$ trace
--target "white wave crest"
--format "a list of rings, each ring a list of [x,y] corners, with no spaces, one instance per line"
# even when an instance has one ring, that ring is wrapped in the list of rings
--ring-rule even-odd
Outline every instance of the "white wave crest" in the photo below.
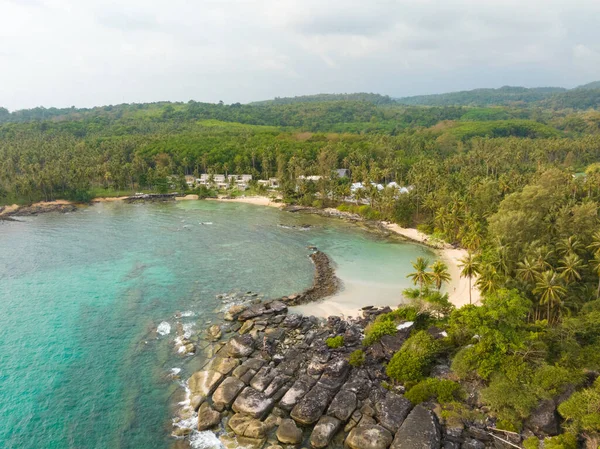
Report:
[[[209,431],[193,431],[190,435],[190,444],[193,449],[220,449],[225,448],[219,439],[213,432]]]
[[[173,376],[177,376],[181,371],[181,368],[179,368],[175,367],[170,370],[170,372]]]
[[[157,328],[157,333],[164,336],[164,335],[168,335],[171,331],[171,326],[168,322],[164,321],[160,323]]]
[[[180,314],[181,317],[191,317],[195,316],[195,313],[192,311],[185,311]]]

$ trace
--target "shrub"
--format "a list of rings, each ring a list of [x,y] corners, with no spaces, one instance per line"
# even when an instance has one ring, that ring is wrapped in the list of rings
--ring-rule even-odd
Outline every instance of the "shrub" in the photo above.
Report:
[[[565,428],[569,431],[575,434],[583,432],[585,437],[588,442],[588,447],[597,447],[600,442],[600,378],[598,378],[592,387],[575,393],[566,401],[559,405],[558,410],[561,416],[566,419]]]
[[[358,214],[368,220],[379,220],[381,217],[380,213],[369,206],[367,205],[363,205],[358,208]]]
[[[535,371],[531,384],[536,386],[540,397],[545,398],[551,398],[564,392],[568,386],[572,385],[575,386],[579,385],[583,382],[584,377],[581,371],[570,370],[563,367],[547,365],[543,365]]]
[[[553,437],[544,439],[544,449],[577,449],[577,440],[576,436],[571,433],[567,433]]]
[[[425,331],[419,331],[405,342],[401,349],[394,354],[387,367],[386,372],[389,377],[399,382],[407,382],[411,381],[416,382],[420,381],[424,376],[440,350],[440,345],[430,334]]]
[[[531,436],[523,441],[523,445],[525,449],[539,449],[540,442],[536,436]]]
[[[397,331],[396,326],[394,322],[389,320],[384,320],[380,321],[376,321],[368,326],[365,331],[365,337],[363,341],[363,345],[368,346],[381,340],[382,337],[386,335],[394,335]]]
[[[365,354],[362,350],[358,349],[357,349],[350,354],[349,359],[349,364],[354,367],[359,367],[363,365],[365,361]]]
[[[444,380],[433,378],[428,378],[413,386],[405,395],[414,405],[434,399],[441,404],[452,402],[460,399],[465,395],[461,387],[458,383],[448,380]]]
[[[337,336],[335,337],[327,338],[326,343],[328,347],[332,349],[336,349],[342,347],[344,344],[344,337],[342,336]]]

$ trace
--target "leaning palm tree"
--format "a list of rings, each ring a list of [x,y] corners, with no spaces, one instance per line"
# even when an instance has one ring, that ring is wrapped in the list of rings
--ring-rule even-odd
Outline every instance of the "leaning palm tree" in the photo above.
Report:
[[[432,265],[431,278],[436,287],[439,292],[444,282],[450,282],[451,277],[448,271],[448,266],[442,261],[438,260]]]
[[[533,291],[534,294],[538,294],[540,299],[540,304],[547,304],[547,315],[548,323],[551,323],[551,309],[552,307],[561,303],[561,299],[566,295],[566,290],[562,285],[560,277],[552,270],[547,270],[540,275]]]
[[[469,304],[472,304],[472,278],[476,276],[480,271],[480,266],[479,262],[475,256],[469,251],[467,255],[459,261],[459,268],[461,268],[460,276],[469,278]]]
[[[583,260],[575,253],[569,253],[561,259],[560,263],[561,265],[557,268],[563,278],[568,284],[574,282],[581,280],[581,271],[585,266]]]
[[[414,285],[419,285],[419,296],[422,297],[423,291],[423,287],[429,285],[432,281],[431,273],[427,271],[429,264],[429,260],[422,257],[418,257],[415,262],[412,262],[412,265],[415,270],[415,272],[408,274],[407,277],[411,279]]]

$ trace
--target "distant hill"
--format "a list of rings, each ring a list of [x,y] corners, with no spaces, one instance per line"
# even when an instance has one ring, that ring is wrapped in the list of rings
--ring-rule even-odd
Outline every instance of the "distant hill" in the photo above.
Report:
[[[480,89],[440,94],[406,97],[395,99],[398,104],[417,106],[472,106],[478,107],[495,106],[517,106],[522,105],[537,106],[556,109],[566,108],[579,109],[600,108],[600,81],[595,81],[570,90],[559,87],[550,87],[530,88],[510,86],[506,86],[496,89]]]
[[[383,104],[393,104],[394,100],[390,96],[371,93],[351,93],[349,94],[321,94],[290,97],[277,97],[272,100],[268,100],[250,103],[252,105],[270,105],[283,104],[306,103],[315,103],[337,101],[357,101],[366,102],[378,105]]]

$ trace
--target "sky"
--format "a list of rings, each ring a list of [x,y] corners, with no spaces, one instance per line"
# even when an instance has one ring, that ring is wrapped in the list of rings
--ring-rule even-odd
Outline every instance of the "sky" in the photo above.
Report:
[[[0,0],[0,105],[12,110],[35,107],[84,107],[131,102],[172,101],[247,102],[278,97],[324,93],[376,92],[396,97],[508,85],[571,87],[600,79],[600,0],[167,0]]]

